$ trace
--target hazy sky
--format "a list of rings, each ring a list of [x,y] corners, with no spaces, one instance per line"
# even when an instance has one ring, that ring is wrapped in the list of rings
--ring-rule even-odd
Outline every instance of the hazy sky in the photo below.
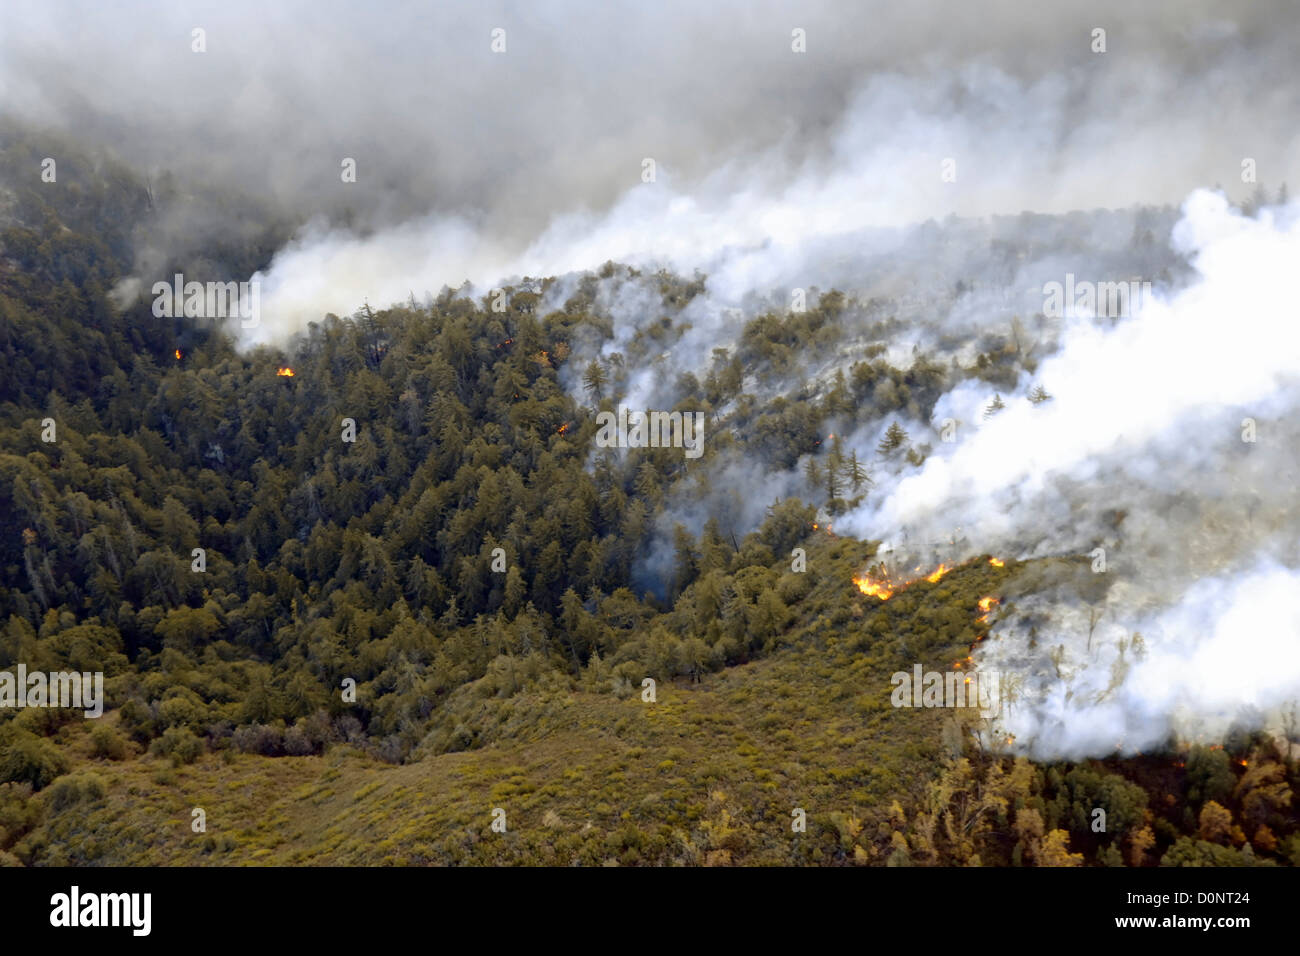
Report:
[[[706,199],[835,175],[845,168],[869,169],[882,193],[916,178],[938,183],[937,159],[956,158],[959,188],[934,195],[903,188],[907,207],[888,210],[891,219],[961,211],[1073,208],[1181,199],[1195,186],[1236,180],[1242,157],[1255,157],[1261,179],[1274,184],[1298,168],[1297,86],[1290,80],[1298,20],[1284,2],[1012,3],[525,3],[147,2],[116,3],[7,0],[0,8],[0,104],[30,117],[104,139],[141,166],[176,169],[279,198],[300,215],[348,210],[359,225],[397,222],[432,211],[464,218],[500,241],[530,241],[558,214],[604,210],[640,182],[642,158],[653,157],[678,191]],[[358,160],[358,182],[340,181],[342,157]],[[205,29],[207,53],[192,53],[191,30]],[[1106,29],[1106,53],[1093,53],[1091,30]],[[806,30],[806,54],[791,51],[794,28]],[[505,29],[506,52],[493,54],[491,31]]]

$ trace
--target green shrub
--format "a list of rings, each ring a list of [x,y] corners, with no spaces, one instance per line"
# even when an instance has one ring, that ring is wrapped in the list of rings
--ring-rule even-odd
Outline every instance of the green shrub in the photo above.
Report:
[[[56,813],[61,812],[83,801],[97,801],[105,796],[106,788],[101,778],[90,773],[61,777],[48,787],[44,795],[47,806]]]
[[[0,734],[0,782],[27,782],[36,790],[42,789],[67,771],[67,761],[54,745],[46,740],[19,728],[11,728]]]
[[[97,758],[115,760],[123,760],[127,755],[126,740],[111,726],[100,723],[95,726],[91,733],[92,753]]]
[[[150,754],[162,757],[170,757],[174,766],[193,763],[204,751],[203,742],[186,727],[169,727],[162,736],[154,740],[150,748]]]

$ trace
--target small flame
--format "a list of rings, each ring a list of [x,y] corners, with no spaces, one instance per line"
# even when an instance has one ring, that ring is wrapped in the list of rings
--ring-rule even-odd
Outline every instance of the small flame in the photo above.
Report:
[[[882,600],[887,600],[894,594],[894,586],[887,581],[879,582],[865,576],[859,577],[854,576],[853,581],[863,595],[878,597]]]
[[[179,361],[182,359],[182,353],[180,349],[176,349],[174,353],[175,359]]]
[[[912,578],[897,583],[892,581],[885,567],[881,564],[882,579],[877,580],[864,573],[852,578],[853,582],[863,594],[878,597],[883,600],[887,600],[896,593],[907,588],[922,577]],[[936,583],[953,570],[955,566],[941,565],[923,578],[927,583]],[[980,600],[980,608],[984,613],[983,621],[990,609],[999,603],[997,598],[987,597]],[[921,570],[919,566],[912,570],[919,575]],[[826,533],[831,533],[829,524]],[[815,530],[819,526],[813,524]]]
[[[277,371],[277,376],[284,377],[293,377],[295,373],[291,367],[279,367]]]
[[[561,435],[567,433],[570,427],[570,422],[566,422],[559,426],[556,433]]]
[[[941,563],[940,566],[932,573],[926,577],[926,581],[930,583],[936,583],[952,569]]]
[[[1005,562],[995,557],[990,557],[989,561],[990,565],[996,568],[1001,568],[1005,566]]]

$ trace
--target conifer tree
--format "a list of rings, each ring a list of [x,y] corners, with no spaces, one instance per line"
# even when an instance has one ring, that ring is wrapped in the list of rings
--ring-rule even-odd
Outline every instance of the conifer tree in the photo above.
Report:
[[[901,447],[908,439],[908,434],[896,420],[888,428],[884,436],[877,446],[878,453],[882,456],[888,456]]]

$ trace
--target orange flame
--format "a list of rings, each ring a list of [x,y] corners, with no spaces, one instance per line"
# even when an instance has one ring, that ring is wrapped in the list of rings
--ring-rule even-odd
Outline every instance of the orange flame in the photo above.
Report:
[[[570,422],[564,422],[557,430],[556,434],[565,434],[569,430],[570,426]]]
[[[987,624],[992,610],[992,609],[1000,604],[998,599],[992,596],[981,598],[977,604],[981,613],[977,619],[978,623]]]
[[[1004,567],[1004,561],[994,557],[990,557],[989,561],[990,565],[996,568],[1000,568]]]
[[[894,586],[888,582],[881,582],[875,581],[865,576],[860,577],[854,576],[853,581],[863,595],[878,597],[882,600],[888,600],[894,593]]]
[[[182,359],[182,353],[180,349],[176,349],[174,353],[175,357],[178,361]]]
[[[277,371],[277,376],[286,377],[293,377],[295,373],[291,367],[279,367]]]
[[[930,583],[936,583],[952,569],[942,563],[935,571],[926,577],[926,581]]]
[[[914,579],[897,584],[890,580],[886,570],[883,580],[876,580],[866,575],[852,577],[853,582],[863,594],[878,597],[882,600],[887,600],[895,594],[914,583]],[[936,583],[953,568],[942,564],[937,569],[924,579],[930,583]]]
[[[907,588],[921,578],[914,578],[898,583],[891,580],[887,571],[881,563],[880,568],[884,576],[878,580],[864,574],[852,578],[853,582],[864,595],[879,597],[882,600],[887,600],[896,593]],[[922,578],[929,583],[936,583],[956,568],[942,563],[937,569]],[[999,603],[996,598],[989,597],[980,600],[980,609],[986,613],[993,606]],[[915,570],[918,574],[922,568],[918,567]],[[830,527],[826,526],[829,534]],[[815,530],[817,525],[813,524]]]

